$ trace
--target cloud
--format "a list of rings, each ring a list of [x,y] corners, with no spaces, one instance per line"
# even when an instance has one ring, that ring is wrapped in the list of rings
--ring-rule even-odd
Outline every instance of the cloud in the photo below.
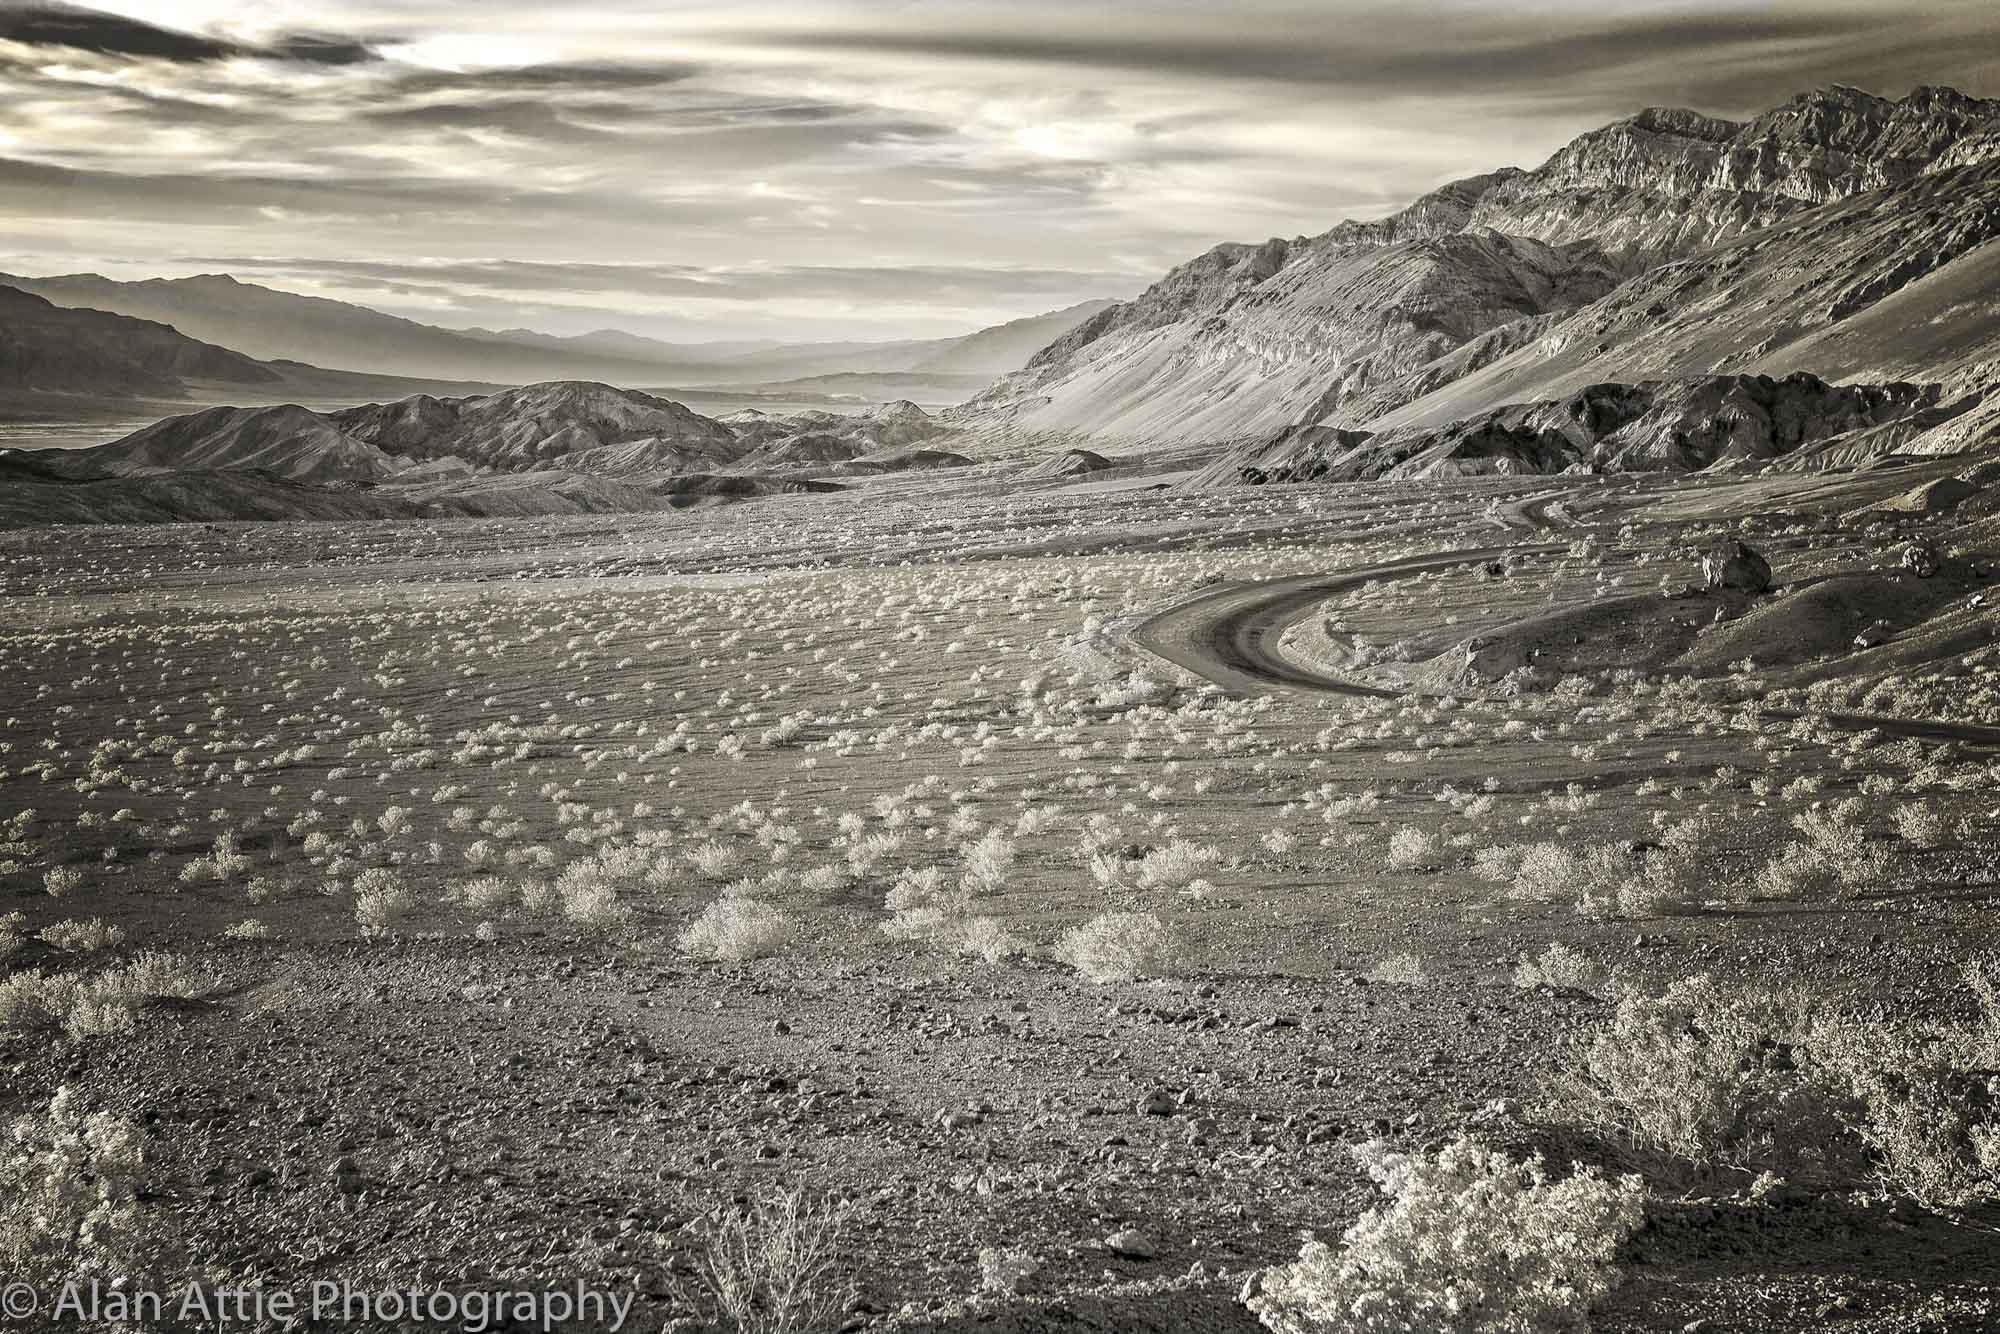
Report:
[[[1918,81],[2000,92],[1985,9],[1966,0],[1930,0],[1921,23],[1858,0],[1659,0],[1619,7],[1592,0],[1433,0],[1392,7],[1377,0],[1096,0],[1085,9],[1048,0],[777,0],[751,7],[734,0],[484,0],[479,7],[429,0],[91,0],[111,12],[0,0],[0,234],[73,267],[168,268],[189,255],[290,257],[242,262],[268,280],[521,322],[545,311],[570,328],[590,302],[640,327],[683,326],[697,309],[726,337],[852,323],[878,337],[892,317],[967,327],[1137,285],[1219,241],[1319,233],[1346,217],[1379,217],[1445,181],[1504,165],[1533,166],[1570,139],[1649,104],[1679,104],[1739,119],[1833,80],[1896,95]],[[288,31],[286,15],[307,12],[312,31]]]
[[[1091,295],[1134,287],[1140,274],[1105,270],[963,265],[813,265],[717,266],[518,261],[501,259],[418,262],[277,258],[240,256],[187,256],[181,263],[243,274],[273,273],[302,278],[358,280],[394,286],[402,292],[477,291],[487,295],[605,294],[642,295],[669,301],[692,299],[754,303],[773,300],[883,301],[947,306],[1024,299],[1068,302],[1079,292]]]
[[[0,39],[31,47],[54,47],[124,57],[190,63],[212,62],[245,57],[259,57],[310,64],[347,65],[378,59],[378,52],[366,42],[314,33],[283,34],[265,45],[251,45],[158,26],[130,17],[61,4],[26,4],[0,9]]]

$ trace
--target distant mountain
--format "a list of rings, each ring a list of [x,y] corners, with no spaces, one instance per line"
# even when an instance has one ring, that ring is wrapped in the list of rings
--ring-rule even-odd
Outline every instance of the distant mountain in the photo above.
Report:
[[[172,395],[181,392],[190,379],[242,386],[281,382],[282,374],[234,351],[190,338],[165,325],[96,310],[63,308],[15,288],[0,287],[0,397],[54,394],[128,398]]]
[[[1097,302],[948,339],[778,345],[738,339],[707,344],[670,343],[609,329],[567,338],[525,330],[445,329],[390,315],[351,303],[275,290],[222,274],[122,282],[91,273],[35,278],[0,274],[0,281],[64,306],[94,308],[172,325],[182,333],[268,360],[289,360],[358,372],[523,384],[562,378],[638,384],[714,385],[751,384],[846,372],[899,373],[920,369],[996,376],[1024,365],[1029,354],[1095,310]]]
[[[1533,171],[1507,169],[1450,184],[1382,221],[1344,222],[1316,237],[1220,246],[1172,271],[1138,298],[1092,316],[951,416],[983,432],[1078,442],[1264,444],[1300,425],[1351,431],[1468,420],[1496,406],[1560,398],[1593,381],[1635,381],[1730,372],[1940,379],[1991,354],[1996,316],[1978,297],[2000,218],[1992,177],[2000,157],[2000,103],[1926,87],[1896,101],[1840,86],[1805,94],[1747,123],[1655,108],[1577,138]]]
[[[1060,310],[999,324],[957,339],[939,340],[931,351],[922,354],[906,370],[922,373],[998,376],[1022,368],[1037,351],[1118,303],[1103,299],[1084,302]]]
[[[521,344],[433,327],[344,302],[278,291],[219,274],[121,283],[92,273],[43,278],[0,276],[0,281],[67,306],[89,306],[168,324],[193,337],[235,348],[264,359],[282,359],[359,372],[500,382],[530,382],[568,375],[636,381],[660,380],[665,366],[677,375],[702,375],[706,366],[669,364],[651,357],[622,356],[593,349],[570,350]]]

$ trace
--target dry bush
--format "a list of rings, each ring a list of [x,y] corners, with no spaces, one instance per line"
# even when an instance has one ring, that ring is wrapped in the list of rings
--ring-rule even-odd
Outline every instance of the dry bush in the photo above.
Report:
[[[1008,931],[995,919],[989,916],[978,916],[966,919],[960,928],[959,948],[961,952],[974,955],[989,964],[998,964],[1008,958],[1026,953],[1027,945],[1020,937]]]
[[[1360,1165],[1389,1199],[1348,1228],[1338,1251],[1322,1242],[1308,1242],[1295,1263],[1262,1271],[1246,1301],[1261,1323],[1277,1334],[1344,1334],[1363,1331],[1422,1331],[1426,1334],[1551,1334],[1588,1331],[1590,1311],[1618,1282],[1613,1256],[1642,1220],[1642,1189],[1636,1177],[1610,1181],[1590,1169],[1575,1167],[1568,1178],[1551,1182],[1540,1157],[1519,1163],[1463,1137],[1433,1157],[1397,1153],[1379,1141],[1352,1150]]]
[[[1512,975],[1514,986],[1526,989],[1544,986],[1557,990],[1575,991],[1590,994],[1601,994],[1608,982],[1605,970],[1579,951],[1558,942],[1551,944],[1537,959],[1520,962]]]
[[[799,1189],[779,1189],[744,1206],[733,1205],[704,1225],[698,1263],[702,1280],[726,1327],[744,1334],[817,1334],[840,1327],[852,1298],[853,1284],[840,1276],[841,1235],[852,1210],[843,1203],[814,1203]]]
[[[1606,844],[1576,852],[1552,842],[1533,844],[1522,850],[1513,879],[1512,898],[1537,902],[1567,901],[1580,905],[1603,898],[1615,898],[1616,888],[1630,872],[1630,862],[1619,848]]]
[[[1861,1146],[1849,1128],[1857,1107],[1819,1081],[1797,1058],[1809,1026],[1810,1003],[1802,995],[1733,993],[1707,974],[1672,983],[1659,997],[1632,991],[1621,997],[1609,1025],[1584,1048],[1578,1061],[1559,1078],[1554,1109],[1562,1118],[1583,1125],[1642,1158],[1665,1180],[1684,1181],[1727,1170],[1829,1181],[1850,1180],[1860,1168]]]
[[[1813,1061],[1860,1106],[1855,1130],[1873,1155],[1877,1174],[1885,1185],[1933,1208],[1959,1208],[2000,1198],[2000,1112],[1995,1105],[1995,1070],[2000,1067],[2000,983],[1992,966],[1968,965],[1962,972],[1977,1009],[1972,1024],[1935,1024],[1910,1029],[1824,1019],[1814,1025],[1804,1043]]]
[[[1406,952],[1386,957],[1375,965],[1366,975],[1370,981],[1390,985],[1421,985],[1431,979],[1422,957]]]
[[[45,1110],[16,1117],[0,1153],[0,1250],[10,1278],[49,1285],[73,1279],[130,1277],[139,1265],[143,1245],[136,1204],[136,1179],[143,1157],[135,1128],[106,1111],[86,1112],[81,1094],[64,1086],[56,1091]]]
[[[714,902],[675,938],[678,946],[687,954],[718,961],[744,961],[767,956],[778,951],[792,935],[792,922],[789,916],[774,906],[750,898],[723,898]]]
[[[1128,982],[1144,977],[1171,976],[1178,968],[1177,950],[1170,932],[1156,914],[1135,912],[1105,912],[1064,933],[1055,947],[1055,956],[1094,983]]]
[[[1007,1296],[1018,1295],[1023,1287],[1041,1268],[1041,1261],[1032,1252],[1017,1248],[1003,1249],[989,1246],[981,1248],[978,1257],[981,1274],[981,1292]]]
[[[1394,832],[1389,841],[1387,864],[1390,869],[1403,871],[1435,868],[1442,858],[1442,845],[1436,834],[1406,826]]]
[[[65,1038],[74,1042],[97,1036],[115,1036],[133,1031],[136,1008],[147,1000],[194,997],[209,985],[210,979],[195,973],[184,958],[147,950],[126,963],[93,975],[82,972],[45,973],[38,969],[17,973],[0,983],[0,1034],[34,1038]]]
[[[53,948],[69,953],[85,953],[116,946],[124,942],[125,936],[123,929],[110,924],[99,918],[67,919],[44,926],[39,933],[40,940]]]

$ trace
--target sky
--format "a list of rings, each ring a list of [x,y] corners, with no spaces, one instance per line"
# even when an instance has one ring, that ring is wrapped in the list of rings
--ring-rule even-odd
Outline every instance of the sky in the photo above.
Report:
[[[2000,25],[1988,0],[1909,5],[1831,0],[1623,4],[1601,0],[1432,0],[1374,5],[1333,0],[731,0],[101,0],[94,9],[0,0],[0,268],[29,275],[91,271],[122,279],[218,272],[436,323],[577,333],[609,326],[673,340],[943,336],[1101,296],[1124,297],[1215,242],[1319,233],[1343,218],[1376,218],[1445,181],[1504,165],[1533,166],[1575,135],[1653,104],[1741,118],[1833,81],[1897,97],[1923,82],[2000,96]]]

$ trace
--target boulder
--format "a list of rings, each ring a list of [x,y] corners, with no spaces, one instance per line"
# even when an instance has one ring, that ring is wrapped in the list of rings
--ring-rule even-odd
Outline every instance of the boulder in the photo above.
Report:
[[[1894,628],[1887,621],[1878,620],[1867,627],[1855,636],[1853,643],[1856,649],[1869,649],[1888,641],[1894,635]]]
[[[1768,561],[1754,549],[1738,539],[1717,546],[1702,556],[1702,572],[1709,590],[1734,590],[1754,595],[1766,592],[1772,587],[1772,572]]]
[[[1899,555],[1899,564],[1902,569],[1921,578],[1929,578],[1937,573],[1942,563],[1941,553],[1935,543],[1922,539],[1916,539],[1905,544]]]

